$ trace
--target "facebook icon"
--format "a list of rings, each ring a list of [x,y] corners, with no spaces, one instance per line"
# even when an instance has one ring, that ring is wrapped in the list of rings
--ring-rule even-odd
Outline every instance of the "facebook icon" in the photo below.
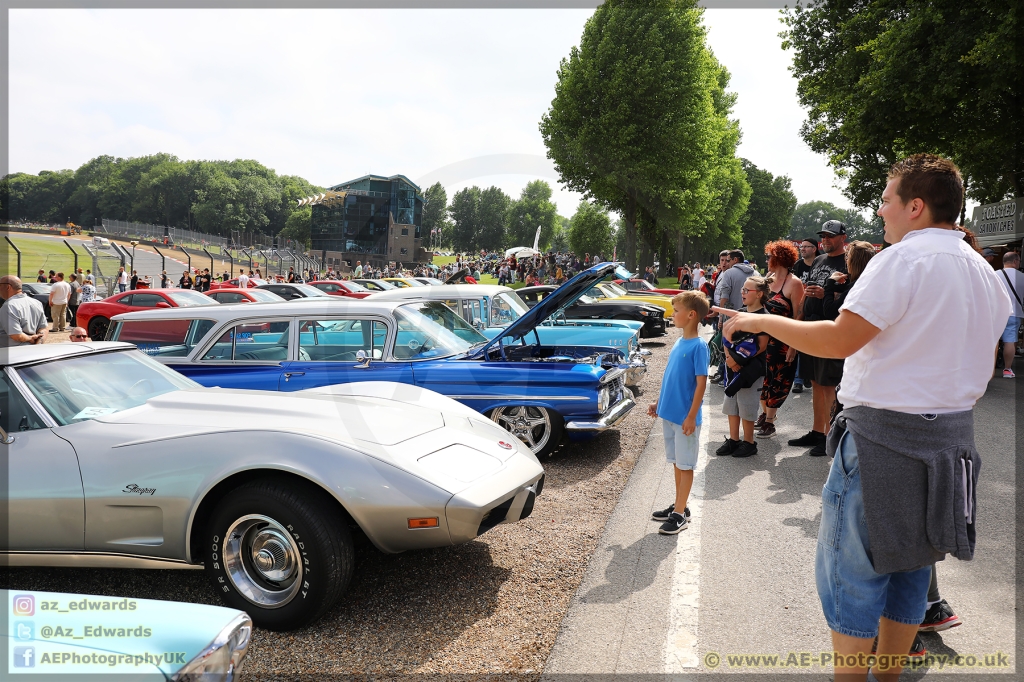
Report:
[[[14,647],[14,668],[30,668],[34,667],[34,657],[35,651],[34,647],[27,646],[23,647]]]

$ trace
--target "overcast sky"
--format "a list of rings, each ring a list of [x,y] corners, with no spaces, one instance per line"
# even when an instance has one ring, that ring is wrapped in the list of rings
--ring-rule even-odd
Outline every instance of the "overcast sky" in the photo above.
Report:
[[[368,174],[402,174],[425,184],[441,178],[451,195],[466,185],[497,185],[515,198],[527,181],[549,174],[560,214],[571,216],[580,197],[558,187],[537,125],[551,103],[559,62],[579,40],[590,10],[10,10],[10,171],[73,168],[101,154],[128,157],[168,151],[182,159],[255,159],[283,174],[299,175],[323,187]],[[796,82],[787,69],[792,56],[781,49],[779,10],[719,9],[705,12],[710,47],[731,72],[743,137],[739,154],[775,174],[789,175],[799,202],[823,199],[847,207],[823,158],[808,149],[797,133],[805,116],[796,99]]]

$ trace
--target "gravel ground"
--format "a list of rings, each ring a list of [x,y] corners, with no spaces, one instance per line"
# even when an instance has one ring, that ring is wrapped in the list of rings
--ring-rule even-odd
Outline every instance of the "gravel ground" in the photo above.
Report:
[[[638,404],[616,428],[590,441],[565,444],[544,461],[547,483],[531,517],[523,522],[498,526],[473,542],[449,548],[384,555],[367,543],[360,552],[351,586],[340,604],[312,627],[289,633],[256,630],[245,665],[245,680],[352,675],[387,678],[413,674],[436,675],[469,674],[480,677],[533,679],[540,676],[572,597],[581,582],[596,544],[642,449],[653,422],[646,414],[646,403],[656,398],[669,349],[678,332],[673,329],[666,338],[643,344],[652,351]],[[218,604],[203,571],[11,569],[9,587]]]

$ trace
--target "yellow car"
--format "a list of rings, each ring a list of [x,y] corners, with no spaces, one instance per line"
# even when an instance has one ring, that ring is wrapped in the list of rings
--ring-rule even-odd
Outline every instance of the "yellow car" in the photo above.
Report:
[[[411,278],[391,277],[389,278],[383,278],[383,281],[388,282],[398,288],[417,287],[428,286]]]
[[[670,296],[640,294],[633,294],[615,283],[609,282],[602,282],[597,284],[587,292],[587,295],[597,299],[608,300],[620,299],[634,301],[664,308],[666,322],[672,319],[673,309]]]

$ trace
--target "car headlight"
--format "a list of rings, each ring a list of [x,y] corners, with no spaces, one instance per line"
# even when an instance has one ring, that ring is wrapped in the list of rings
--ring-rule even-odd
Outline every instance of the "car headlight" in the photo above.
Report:
[[[605,412],[608,408],[610,404],[610,393],[608,387],[603,387],[599,390],[598,397],[598,409],[599,413]]]
[[[252,622],[247,614],[241,613],[226,626],[206,648],[177,672],[172,678],[176,682],[231,682],[240,675],[242,661],[247,651],[251,636]]]
[[[659,316],[663,313],[661,309],[640,309],[640,315],[654,317]]]

